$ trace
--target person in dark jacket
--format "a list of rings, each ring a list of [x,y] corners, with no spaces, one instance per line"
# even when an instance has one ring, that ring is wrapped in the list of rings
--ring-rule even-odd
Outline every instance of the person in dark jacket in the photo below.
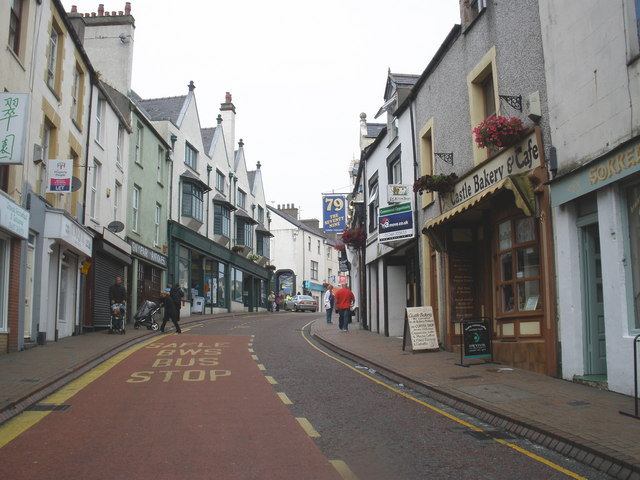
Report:
[[[160,329],[163,333],[165,331],[165,327],[168,320],[172,321],[175,327],[177,333],[181,334],[181,330],[177,320],[177,316],[178,312],[176,308],[175,303],[173,299],[170,294],[172,289],[166,288],[162,293],[161,303],[164,308],[164,317]]]
[[[121,304],[126,305],[126,301],[127,295],[126,289],[122,286],[121,277],[115,277],[115,282],[109,289],[109,299],[110,305],[117,303]]]
[[[179,322],[180,316],[180,312],[182,304],[183,299],[185,295],[184,291],[183,291],[177,282],[170,291],[170,295],[174,302],[177,312],[177,319]]]

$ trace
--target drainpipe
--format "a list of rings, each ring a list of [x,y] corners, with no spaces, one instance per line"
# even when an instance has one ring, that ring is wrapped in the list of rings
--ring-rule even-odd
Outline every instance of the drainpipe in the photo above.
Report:
[[[166,158],[171,162],[170,172],[169,191],[169,217],[170,221],[173,218],[172,213],[172,202],[173,180],[173,170],[174,164],[173,160],[175,149],[175,144],[177,140],[177,136],[173,133],[170,137],[171,145],[171,151],[170,155]]]
[[[207,193],[207,205],[206,216],[207,214],[206,221],[206,232],[205,236],[209,239],[209,223],[210,201],[210,193],[211,189]],[[207,167],[207,185],[209,189],[210,187],[210,175],[213,168],[212,166],[208,164]]]
[[[418,222],[419,218],[418,213],[418,193],[414,191],[414,199],[415,217],[414,221],[415,237],[415,257],[418,261],[418,265],[422,265],[424,262],[419,262],[420,256],[420,245],[421,233]],[[409,110],[410,111],[411,139],[413,160],[414,172],[414,180],[418,178],[419,172],[419,165],[417,159],[414,118],[413,103],[411,103]],[[422,305],[421,276],[419,270],[416,279],[416,297],[415,299],[416,305]]]
[[[87,138],[86,142],[85,151],[85,163],[84,186],[82,209],[82,224],[86,226],[86,213],[87,191],[88,174],[89,166],[89,149],[91,137],[91,120],[92,116],[93,96],[93,86],[90,79],[89,81],[90,85],[90,93],[88,113]]]

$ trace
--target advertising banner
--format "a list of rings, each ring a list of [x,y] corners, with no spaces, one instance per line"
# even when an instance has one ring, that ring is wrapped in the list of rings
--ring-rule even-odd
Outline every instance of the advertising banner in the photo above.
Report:
[[[29,94],[4,93],[4,92],[0,94],[0,164],[23,164],[24,160],[24,150],[29,100]]]
[[[71,188],[73,168],[73,159],[66,159],[64,160],[48,160],[47,165],[47,175],[48,179],[47,186],[47,192],[52,193],[71,193]]]
[[[413,226],[413,215],[411,202],[383,208],[379,209],[378,238],[379,242],[388,242],[413,238],[415,233]]]
[[[339,233],[344,231],[346,226],[347,204],[345,196],[341,195],[323,195],[323,224],[322,228],[325,233]]]

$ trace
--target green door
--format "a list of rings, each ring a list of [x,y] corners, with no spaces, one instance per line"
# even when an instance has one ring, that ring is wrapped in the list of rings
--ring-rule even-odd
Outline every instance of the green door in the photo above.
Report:
[[[583,301],[585,316],[585,357],[586,375],[607,375],[606,354],[606,343],[604,309],[600,244],[598,228],[598,223],[582,226],[581,233],[583,268],[582,274],[583,280]]]

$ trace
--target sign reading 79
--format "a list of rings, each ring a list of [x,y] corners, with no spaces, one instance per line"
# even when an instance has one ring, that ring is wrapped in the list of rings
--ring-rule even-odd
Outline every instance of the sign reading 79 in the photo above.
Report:
[[[325,233],[337,232],[341,232],[345,229],[346,221],[346,201],[344,196],[336,195],[328,195],[323,197],[323,229]]]
[[[340,197],[325,197],[324,202],[326,205],[326,212],[339,212],[343,210],[345,205],[344,198]]]

